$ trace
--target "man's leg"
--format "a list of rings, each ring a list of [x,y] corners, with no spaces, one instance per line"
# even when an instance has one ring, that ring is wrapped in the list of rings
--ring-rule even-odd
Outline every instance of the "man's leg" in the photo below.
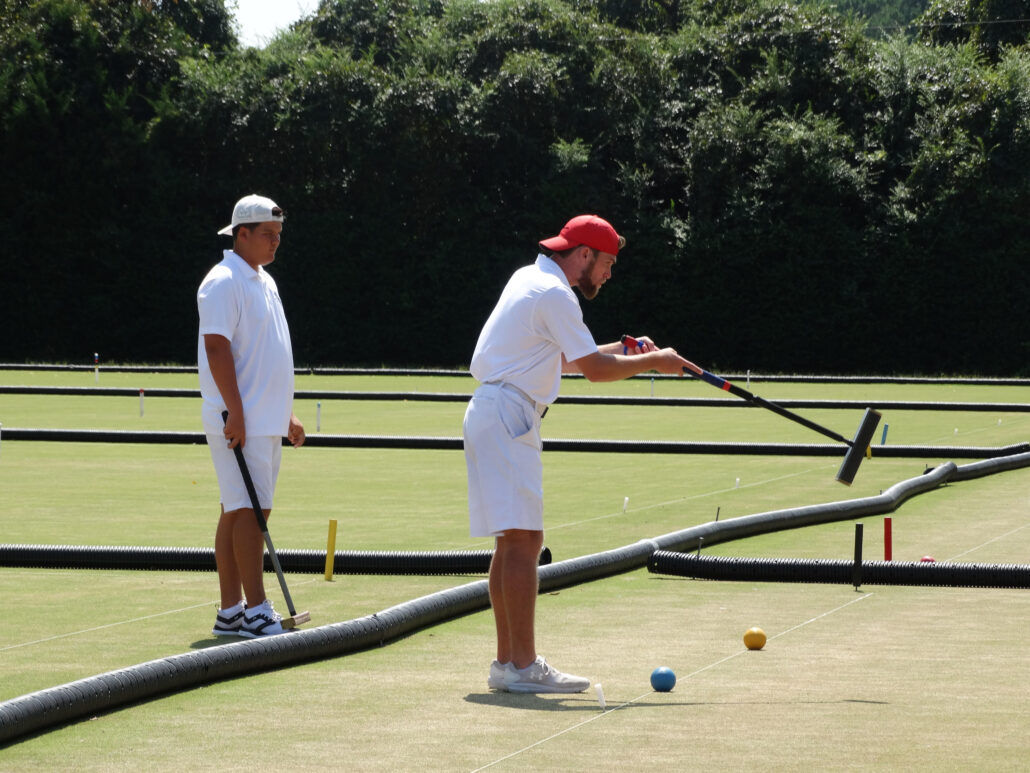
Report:
[[[252,509],[246,508],[222,513],[216,532],[215,547],[216,565],[218,571],[222,608],[227,608],[239,603],[241,586],[248,605],[252,607],[261,604],[266,598],[263,580],[264,570],[264,539]],[[271,510],[265,510],[266,521],[270,516]]]
[[[516,668],[524,668],[535,661],[535,605],[538,592],[538,561],[543,542],[543,532],[512,529],[497,538],[495,553],[490,566],[489,587],[497,632],[497,658],[500,663],[512,662]]]
[[[255,607],[263,603],[267,598],[264,583],[264,538],[252,508],[238,510],[233,526],[233,546],[236,564],[247,601],[249,607]],[[272,510],[264,510],[266,524],[270,516]]]
[[[223,506],[216,530],[215,541],[215,557],[219,583],[221,604],[221,609],[229,609],[237,605],[243,598],[242,582],[237,567],[233,544],[233,528],[236,512],[225,513]]]
[[[562,673],[537,656],[534,631],[536,599],[539,591],[538,576],[538,561],[543,542],[543,531],[508,530],[497,541],[494,561],[491,565],[490,587],[498,633],[498,661],[503,663],[510,654],[509,665],[503,676],[503,690],[520,693],[576,693],[589,688],[590,680],[583,677]]]

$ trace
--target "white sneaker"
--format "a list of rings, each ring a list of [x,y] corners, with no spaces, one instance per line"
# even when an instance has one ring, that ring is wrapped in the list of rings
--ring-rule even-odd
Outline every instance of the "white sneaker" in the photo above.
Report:
[[[563,673],[550,666],[542,656],[538,656],[535,661],[524,669],[518,669],[511,665],[505,674],[505,686],[508,691],[519,693],[577,693],[586,690],[590,685],[590,681],[583,677]]]
[[[505,675],[511,668],[511,663],[501,664],[498,660],[494,660],[491,664],[488,679],[488,688],[504,691],[507,690],[505,679]]]
[[[245,603],[241,601],[235,606],[225,609],[218,609],[216,612],[216,621],[211,632],[217,636],[235,636],[240,634],[246,607]]]
[[[281,616],[273,609],[272,602],[266,599],[263,603],[254,607],[249,607],[245,610],[242,624],[239,631],[239,635],[248,638],[256,638],[284,633],[281,623]]]

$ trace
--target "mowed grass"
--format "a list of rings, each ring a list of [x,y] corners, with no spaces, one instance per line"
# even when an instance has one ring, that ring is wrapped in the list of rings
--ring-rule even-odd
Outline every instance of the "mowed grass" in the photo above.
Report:
[[[1030,602],[1027,591],[700,582],[637,571],[540,596],[538,649],[560,667],[602,683],[609,711],[601,713],[594,691],[574,696],[518,696],[490,693],[484,685],[494,637],[487,610],[413,634],[383,648],[207,686],[129,707],[20,741],[0,751],[2,770],[222,770],[227,769],[472,770],[721,769],[756,763],[767,769],[1018,769],[1024,764],[1028,666],[1021,637]],[[851,489],[833,482],[839,458],[547,453],[545,457],[546,541],[557,560],[615,547],[715,519],[870,495],[921,472],[938,459],[866,459]],[[0,446],[0,541],[10,543],[211,546],[218,494],[206,447],[2,442]],[[112,572],[0,568],[0,597],[14,625],[0,633],[1,700],[109,670],[220,643],[208,634],[217,594],[213,573]],[[451,550],[490,547],[467,536],[464,460],[460,451],[287,448],[271,528],[279,548],[325,549],[327,520],[339,522],[338,549]],[[894,559],[1027,563],[1027,470],[937,488],[910,501],[894,514]],[[821,437],[761,410],[555,406],[544,421],[544,437],[824,442]],[[317,625],[345,620],[482,577],[336,577],[289,575],[291,593]],[[912,412],[885,415],[891,444],[1007,445],[1030,437],[1024,414]],[[351,433],[362,420],[382,434],[459,436],[463,404],[322,402],[323,432]],[[46,398],[0,395],[3,427],[36,426],[25,417],[60,414],[65,400],[83,400],[58,426],[130,428],[139,420],[136,398]],[[854,523],[841,522],[712,546],[711,554],[845,559],[853,555]],[[905,385],[770,385],[754,391],[769,397],[876,398],[1026,402],[1022,387],[982,387],[930,388],[922,399]],[[145,429],[197,430],[197,400],[146,398]],[[850,437],[861,416],[853,411],[802,411]],[[652,693],[647,676],[657,664],[673,667],[680,681],[671,694]],[[865,559],[882,558],[882,517],[865,519]],[[762,652],[744,651],[740,637],[750,625],[761,625],[771,639]],[[602,386],[606,394],[651,388],[647,381]],[[315,405],[300,401],[298,412],[313,432]],[[655,382],[709,396],[703,384]],[[281,609],[277,583],[271,574],[265,582]],[[562,390],[602,388],[571,380]],[[232,764],[222,758],[227,744],[235,748]],[[94,417],[74,425],[71,415]]]

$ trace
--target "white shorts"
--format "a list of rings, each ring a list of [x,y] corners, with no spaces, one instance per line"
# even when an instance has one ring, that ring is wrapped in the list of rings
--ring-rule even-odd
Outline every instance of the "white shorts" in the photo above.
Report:
[[[274,492],[281,464],[282,438],[277,436],[247,436],[243,451],[246,464],[263,510],[272,510]],[[234,450],[228,448],[226,438],[221,433],[206,435],[218,481],[222,507],[226,513],[241,509],[252,509],[253,505],[244,483]]]
[[[543,531],[543,473],[541,452],[540,417],[530,402],[516,393],[499,385],[484,385],[477,388],[466,409],[463,426],[464,448],[468,472],[470,531],[472,537],[498,536],[510,529]]]

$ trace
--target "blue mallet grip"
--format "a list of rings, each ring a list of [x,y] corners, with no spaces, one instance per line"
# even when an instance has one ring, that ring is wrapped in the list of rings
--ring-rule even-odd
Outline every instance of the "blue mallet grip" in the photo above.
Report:
[[[684,367],[684,372],[695,376],[725,391],[733,391],[733,386],[724,379],[699,367],[696,371]],[[640,346],[640,342],[632,336],[624,334],[619,341],[623,344],[624,354],[626,354],[630,348],[636,348]]]

